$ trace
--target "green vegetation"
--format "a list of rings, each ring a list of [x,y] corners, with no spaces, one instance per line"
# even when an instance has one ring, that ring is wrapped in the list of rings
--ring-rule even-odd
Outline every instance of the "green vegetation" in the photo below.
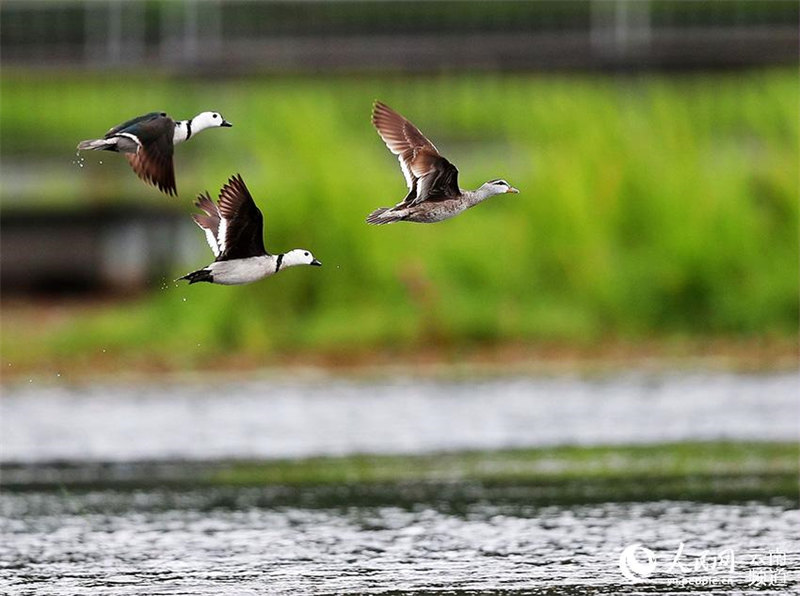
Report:
[[[798,501],[798,445],[794,443],[693,443],[632,446],[560,447],[482,452],[443,453],[417,456],[372,455],[265,461],[190,463],[180,465],[127,464],[117,467],[84,465],[78,470],[48,468],[38,475],[35,468],[27,468],[22,482],[14,482],[14,470],[5,469],[4,488],[16,490],[112,488],[121,489],[165,486],[191,488],[262,487],[271,505],[283,502],[325,506],[365,502],[410,503],[433,501],[462,502],[480,500],[516,501],[531,504],[610,501],[676,499],[722,502],[777,498]]]
[[[240,463],[213,473],[212,484],[220,485],[255,486],[283,485],[299,489],[312,488],[327,499],[344,487],[349,498],[386,499],[390,502],[405,495],[411,503],[427,494],[428,499],[460,502],[479,499],[520,501],[532,504],[572,503],[607,501],[647,501],[665,499],[683,499],[701,501],[738,501],[781,497],[798,501],[798,445],[774,443],[683,443],[639,446],[562,447],[484,452],[450,453],[421,456],[365,456]],[[332,490],[319,492],[326,485]]]
[[[178,200],[166,198],[137,181],[124,162],[111,156],[87,156],[87,166],[49,177],[45,166],[28,195],[6,198],[46,204],[109,201],[116,197],[174,205],[189,214],[193,195],[206,188],[214,193],[233,172],[241,172],[265,212],[267,247],[275,252],[299,246],[311,248],[324,264],[323,269],[292,269],[266,282],[244,287],[168,286],[128,303],[73,317],[38,334],[10,323],[3,329],[4,361],[43,365],[106,356],[126,363],[147,355],[178,366],[196,366],[213,360],[224,349],[262,361],[278,353],[483,345],[510,342],[558,342],[587,345],[606,340],[636,341],[658,337],[794,337],[798,328],[798,84],[795,70],[611,78],[585,75],[484,75],[431,77],[269,78],[225,80],[173,80],[161,76],[37,75],[5,70],[2,76],[2,154],[3,160],[74,159],[74,145],[135,114],[162,108],[179,117],[214,107],[235,124],[232,130],[206,132],[177,152]],[[363,219],[373,208],[400,200],[406,191],[398,166],[369,125],[370,103],[379,97],[411,118],[461,170],[461,186],[474,187],[491,178],[503,177],[522,190],[521,194],[498,197],[453,220],[435,225],[366,226]],[[198,231],[196,266],[211,258]]]
[[[240,485],[408,482],[413,481],[474,481],[494,483],[523,484],[555,479],[570,480],[601,478],[685,477],[707,475],[797,474],[799,453],[797,444],[769,443],[691,443],[633,446],[609,446],[587,447],[574,446],[482,452],[444,453],[420,456],[377,456],[323,457],[306,459],[238,463],[213,475],[215,482]]]

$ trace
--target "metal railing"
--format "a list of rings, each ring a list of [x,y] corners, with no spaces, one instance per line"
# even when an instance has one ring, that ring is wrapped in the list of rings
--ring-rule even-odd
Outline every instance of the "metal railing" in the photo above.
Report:
[[[573,67],[636,67],[727,66],[744,64],[797,62],[799,4],[793,0],[578,0],[559,2],[548,0],[299,0],[195,0],[148,2],[137,0],[5,0],[0,6],[0,47],[4,64],[22,66],[95,68],[144,67],[188,71],[286,71],[467,68],[478,69],[527,69]]]

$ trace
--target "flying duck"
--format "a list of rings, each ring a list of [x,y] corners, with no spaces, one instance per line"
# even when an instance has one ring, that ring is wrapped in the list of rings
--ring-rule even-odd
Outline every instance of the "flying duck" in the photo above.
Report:
[[[376,209],[366,218],[368,223],[378,225],[406,221],[422,223],[435,223],[452,217],[494,195],[505,193],[518,193],[519,191],[501,179],[490,180],[474,191],[461,189],[458,185],[458,169],[441,155],[431,141],[426,138],[414,124],[381,102],[376,101],[372,112],[372,123],[390,151],[397,156],[409,190],[405,198],[393,207]]]
[[[102,139],[86,140],[78,144],[77,150],[106,150],[124,153],[131,166],[140,179],[155,186],[168,195],[177,195],[173,163],[173,147],[205,129],[215,127],[232,127],[231,123],[227,122],[219,113],[207,111],[201,113],[189,120],[175,121],[164,112],[153,112],[132,119],[110,129]]]
[[[194,214],[193,219],[204,231],[209,245],[216,258],[214,262],[202,269],[190,273],[178,279],[188,280],[189,284],[204,282],[231,285],[250,283],[274,274],[288,267],[299,265],[321,266],[321,262],[316,259],[310,251],[303,249],[295,249],[282,254],[272,255],[265,250],[263,239],[263,217],[239,174],[231,177],[220,191],[218,204],[214,203],[207,192],[199,195],[195,203],[206,215]]]

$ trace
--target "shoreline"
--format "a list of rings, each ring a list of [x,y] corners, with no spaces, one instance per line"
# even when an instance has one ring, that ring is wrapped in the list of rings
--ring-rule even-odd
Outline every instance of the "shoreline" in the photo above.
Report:
[[[124,351],[87,354],[19,364],[4,350],[0,375],[0,385],[18,385],[32,383],[56,384],[138,380],[177,381],[209,377],[217,379],[268,378],[385,378],[402,377],[442,379],[487,378],[503,376],[552,376],[571,375],[588,376],[638,372],[648,374],[687,373],[701,371],[759,374],[800,371],[800,351],[796,338],[754,339],[724,338],[681,338],[643,341],[608,341],[586,346],[572,346],[556,343],[507,343],[503,344],[393,349],[352,349],[335,352],[330,351],[298,352],[283,356],[272,354],[261,355],[242,352],[225,357],[220,355],[187,360],[184,355],[145,355]]]

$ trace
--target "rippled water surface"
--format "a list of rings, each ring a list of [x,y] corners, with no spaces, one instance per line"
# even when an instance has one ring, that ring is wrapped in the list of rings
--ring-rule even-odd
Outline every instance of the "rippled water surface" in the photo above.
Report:
[[[143,461],[192,471],[192,465],[229,458],[263,458],[354,453],[425,453],[446,450],[729,439],[796,441],[799,412],[797,375],[694,374],[685,376],[625,375],[609,379],[553,378],[513,378],[475,381],[295,382],[268,380],[232,383],[5,388],[0,413],[2,461],[24,487],[0,494],[0,593],[113,596],[288,594],[616,594],[621,593],[800,594],[800,513],[789,503],[718,504],[687,502],[556,504],[536,487],[511,485],[494,489],[463,483],[370,488],[366,486],[256,487],[209,486],[204,489],[71,491],[62,487],[48,493],[24,482],[28,467],[41,476],[53,461],[72,462],[78,471],[113,462],[119,475]],[[369,490],[395,491],[389,497]],[[619,560],[626,546],[632,554]]]
[[[702,505],[679,502],[532,508],[476,504],[454,514],[432,504],[414,508],[372,507],[327,509],[275,508],[259,504],[258,489],[236,490],[231,507],[222,507],[206,492],[189,492],[178,495],[157,492],[5,495],[2,499],[0,578],[9,593],[128,595],[157,594],[293,594],[404,593],[437,589],[447,594],[497,593],[574,594],[657,593],[797,593],[800,546],[796,538],[800,512],[777,505]],[[622,548],[638,542],[653,552],[655,569],[635,585],[621,575],[619,560]],[[705,550],[707,563],[720,554],[726,562],[725,569],[694,568]],[[683,543],[677,562],[685,570],[669,569]]]
[[[281,457],[359,453],[422,453],[434,451],[574,444],[582,445],[730,439],[791,441],[797,439],[800,410],[797,373],[755,375],[699,374],[683,375],[625,375],[596,379],[572,377],[499,379],[441,382],[428,380],[368,382],[329,380],[322,382],[292,382],[269,380],[238,383],[151,384],[5,388],[0,406],[0,427],[3,437],[2,461],[28,462],[56,460],[107,461]]]

